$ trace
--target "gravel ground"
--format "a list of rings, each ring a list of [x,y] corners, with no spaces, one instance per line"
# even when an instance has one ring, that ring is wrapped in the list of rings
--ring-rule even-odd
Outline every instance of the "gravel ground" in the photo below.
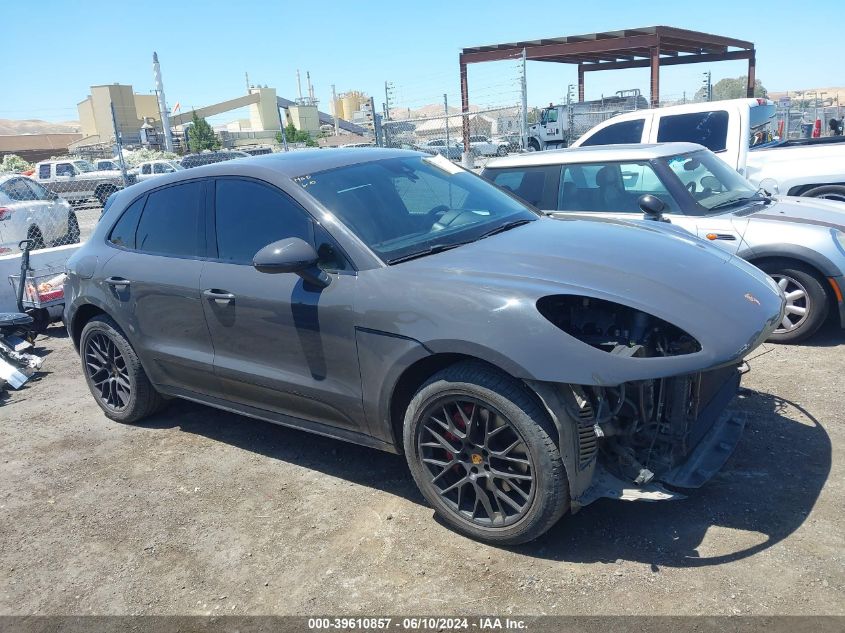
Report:
[[[601,501],[562,521],[538,542],[514,548],[494,548],[460,537],[436,521],[412,482],[403,458],[181,402],[141,426],[120,425],[105,418],[89,396],[73,347],[59,327],[39,340],[46,358],[43,376],[0,402],[0,614],[462,614],[845,614],[845,508],[843,502],[845,432],[842,419],[843,334],[831,325],[807,347],[766,346],[758,351],[735,406],[749,414],[746,432],[732,459],[717,477],[686,500],[656,504]]]

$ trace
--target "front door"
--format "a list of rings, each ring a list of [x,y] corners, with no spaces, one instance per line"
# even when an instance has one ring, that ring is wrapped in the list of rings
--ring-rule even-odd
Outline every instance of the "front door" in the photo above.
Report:
[[[294,236],[315,244],[315,225],[309,215],[281,190],[259,181],[239,178],[218,178],[209,217],[217,255],[206,263],[200,281],[204,310],[215,348],[214,368],[230,400],[262,410],[279,413],[356,431],[366,432],[354,331],[354,300],[357,278],[349,265],[337,255],[326,257],[332,282],[325,288],[315,288],[293,273],[271,274],[258,272],[251,266],[254,254],[269,243]],[[333,248],[324,244],[320,250],[328,254]]]

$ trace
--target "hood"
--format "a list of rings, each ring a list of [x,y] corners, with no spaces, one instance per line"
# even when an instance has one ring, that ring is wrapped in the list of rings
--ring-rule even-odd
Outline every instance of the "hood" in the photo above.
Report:
[[[772,203],[764,207],[757,208],[749,214],[742,214],[751,219],[757,220],[767,220],[791,223],[797,223],[813,225],[836,229],[845,232],[845,203],[831,200],[815,198],[784,196],[777,196]]]
[[[593,384],[617,384],[624,381],[692,372],[738,360],[768,337],[782,316],[783,295],[771,279],[753,266],[689,234],[663,230],[655,223],[639,223],[608,219],[574,217],[570,219],[545,218],[462,247],[382,269],[401,278],[400,286],[387,282],[391,293],[404,304],[416,304],[416,315],[431,311],[430,319],[412,319],[413,326],[397,333],[425,341],[438,334],[428,330],[448,321],[447,331],[459,330],[462,319],[471,323],[465,337],[493,336],[498,342],[513,339],[512,359],[523,358],[532,378]],[[536,311],[536,300],[552,294],[572,294],[608,300],[641,310],[679,327],[700,341],[702,351],[680,356],[642,359],[618,358],[588,346],[557,329]],[[553,349],[552,341],[562,335],[574,352]],[[560,375],[563,357],[583,366]],[[538,334],[529,345],[514,332]],[[593,360],[604,368],[599,374],[587,369]],[[552,361],[559,371],[547,372]],[[539,360],[550,355],[556,360]]]

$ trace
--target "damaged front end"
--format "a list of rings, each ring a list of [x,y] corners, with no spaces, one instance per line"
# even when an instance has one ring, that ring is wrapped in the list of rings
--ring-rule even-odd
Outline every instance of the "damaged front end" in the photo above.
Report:
[[[661,483],[676,488],[697,488],[711,478],[724,464],[738,442],[744,426],[742,418],[725,411],[738,389],[741,375],[747,368],[746,364],[735,361],[727,365],[703,371],[668,377],[631,381],[612,386],[535,383],[531,385],[540,396],[555,421],[561,440],[561,451],[570,481],[572,508],[576,510],[600,497],[624,499],[661,500],[683,496],[662,487]],[[606,301],[583,297],[549,297],[537,306],[545,317],[572,336],[609,354],[629,358],[654,358],[696,353],[701,349],[699,342],[682,330],[649,314]]]

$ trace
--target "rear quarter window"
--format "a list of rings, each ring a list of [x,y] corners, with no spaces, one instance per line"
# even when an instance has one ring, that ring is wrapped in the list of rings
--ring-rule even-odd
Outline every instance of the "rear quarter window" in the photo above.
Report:
[[[644,119],[636,119],[634,120],[624,121],[612,124],[596,132],[581,143],[580,146],[608,145],[621,144],[632,144],[641,143],[644,126]]]
[[[713,111],[665,116],[660,118],[657,138],[657,142],[672,142],[676,141],[697,143],[706,147],[715,153],[726,149],[727,133],[729,116],[727,111]]]
[[[129,249],[135,249],[136,245],[136,231],[138,223],[144,204],[145,197],[143,196],[128,207],[123,213],[118,221],[113,228],[109,236],[109,241],[118,246]],[[109,201],[113,201],[113,199],[110,195]],[[106,206],[111,206],[108,201]]]

